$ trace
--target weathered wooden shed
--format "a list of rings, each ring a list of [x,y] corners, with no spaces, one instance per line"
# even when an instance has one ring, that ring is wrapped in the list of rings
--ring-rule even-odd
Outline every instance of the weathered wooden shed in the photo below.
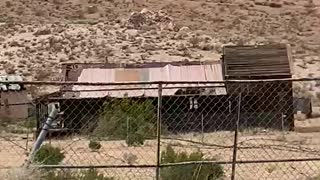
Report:
[[[249,83],[227,83],[227,94],[237,96],[241,93],[241,121],[242,125],[246,126],[279,127],[292,129],[294,125],[294,109],[293,100],[292,81],[272,81],[272,79],[288,79],[292,77],[292,71],[291,50],[289,45],[278,45],[248,46],[225,46],[223,52],[223,68],[225,80],[261,80],[261,82]],[[263,81],[268,80],[270,81],[263,82]]]
[[[112,103],[117,99],[130,99],[136,101],[143,101],[148,100],[153,102],[157,107],[158,85],[151,82],[158,81],[170,82],[174,81],[195,82],[201,82],[192,84],[165,84],[162,90],[162,120],[168,127],[172,131],[180,131],[178,132],[203,130],[206,131],[212,131],[217,129],[230,128],[231,125],[229,115],[223,115],[228,111],[228,107],[225,103],[227,100],[224,83],[206,84],[209,81],[223,81],[223,75],[220,61],[215,62],[160,62],[137,64],[99,64],[95,63],[87,64],[80,63],[74,64],[63,64],[64,81],[73,82],[88,82],[119,83],[123,82],[142,83],[145,84],[125,85],[94,86],[70,85],[62,87],[60,92],[41,97],[36,103],[37,108],[38,130],[41,127],[48,113],[47,107],[49,103],[58,103],[61,109],[64,113],[61,117],[64,122],[63,128],[75,131],[84,129],[84,125],[97,121],[101,112],[104,102]],[[202,128],[198,125],[201,121],[204,123]],[[145,83],[150,82],[150,84]]]

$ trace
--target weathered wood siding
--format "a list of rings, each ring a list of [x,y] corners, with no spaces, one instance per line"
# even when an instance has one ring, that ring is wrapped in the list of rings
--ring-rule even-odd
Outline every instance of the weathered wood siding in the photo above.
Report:
[[[282,76],[291,76],[290,54],[287,49],[287,45],[267,45],[263,46],[228,46],[224,47],[224,55],[223,60],[225,75],[226,79],[248,79],[256,77],[261,77],[258,79],[268,79],[269,77]]]

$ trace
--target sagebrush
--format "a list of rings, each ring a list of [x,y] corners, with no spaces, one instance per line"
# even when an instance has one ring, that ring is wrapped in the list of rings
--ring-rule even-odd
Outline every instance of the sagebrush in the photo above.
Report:
[[[174,166],[167,167],[163,167],[160,172],[161,180],[216,180],[223,177],[224,173],[222,165],[217,164],[192,164],[188,165]],[[177,152],[169,145],[166,150],[161,153],[161,164],[176,163],[182,162],[203,161],[207,161],[210,159],[205,159],[203,153],[200,151],[193,152],[189,155],[185,152]]]
[[[97,128],[93,132],[95,136],[102,137],[106,137],[116,139],[126,140],[127,146],[136,146],[143,145],[145,140],[148,138],[155,137],[156,133],[156,109],[151,100],[136,101],[132,100],[124,99],[122,100],[115,100],[111,102],[107,102],[104,104],[103,111],[98,124]]]
[[[92,140],[90,140],[89,145],[88,145],[90,149],[94,151],[99,150],[102,146],[100,142]]]
[[[57,147],[55,147],[49,144],[46,144],[42,146],[41,147],[37,152],[35,155],[34,160],[35,163],[46,165],[57,165],[62,162],[65,157],[65,156],[61,149]]]
[[[99,172],[95,169],[87,169],[89,170],[84,170],[79,172],[71,171],[64,171],[62,170],[57,172],[51,171],[47,172],[42,178],[44,180],[114,180],[114,178],[112,177],[108,177]]]

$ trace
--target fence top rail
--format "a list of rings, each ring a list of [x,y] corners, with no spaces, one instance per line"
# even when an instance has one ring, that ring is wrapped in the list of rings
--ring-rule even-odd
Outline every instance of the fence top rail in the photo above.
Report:
[[[95,86],[99,86],[106,85],[104,86],[113,85],[148,85],[169,84],[217,84],[238,83],[253,83],[274,82],[289,82],[310,81],[320,81],[320,77],[316,78],[294,78],[278,79],[274,79],[252,80],[233,80],[211,81],[157,81],[135,82],[114,82],[110,83],[102,82],[82,82],[60,81],[0,81],[0,84],[13,84],[32,85],[72,85]]]

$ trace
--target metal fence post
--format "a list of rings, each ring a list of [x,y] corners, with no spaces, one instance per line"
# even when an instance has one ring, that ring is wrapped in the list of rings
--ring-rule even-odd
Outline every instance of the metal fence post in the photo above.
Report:
[[[231,180],[234,180],[235,178],[236,163],[237,159],[237,150],[238,136],[239,126],[241,106],[241,101],[242,95],[240,91],[238,102],[237,119],[235,129],[234,139],[233,154],[232,169]]]
[[[160,156],[161,141],[160,143],[161,137],[161,119],[162,95],[162,85],[160,82],[158,85],[158,96],[157,113],[157,162],[156,175],[156,179],[159,180],[160,178]]]

